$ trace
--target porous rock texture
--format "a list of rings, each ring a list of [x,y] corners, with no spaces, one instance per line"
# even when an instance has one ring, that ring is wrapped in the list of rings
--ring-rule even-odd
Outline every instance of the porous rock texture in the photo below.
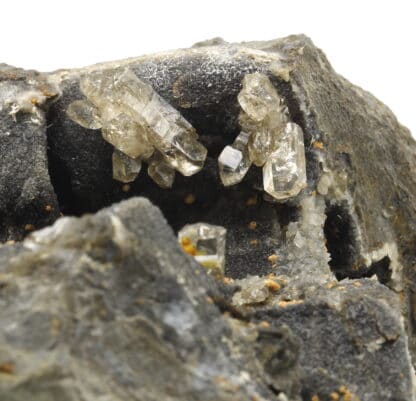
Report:
[[[0,399],[11,400],[171,400],[415,400],[414,375],[411,359],[416,357],[414,336],[416,293],[413,269],[415,258],[416,146],[408,130],[400,125],[387,107],[334,72],[322,52],[302,35],[269,41],[229,44],[217,39],[186,49],[80,69],[43,74],[1,66],[0,71],[0,241],[21,240],[28,231],[49,225],[61,212],[67,215],[98,214],[60,219],[51,227],[31,234],[22,242],[0,246]],[[112,147],[104,141],[99,130],[87,130],[66,117],[68,104],[80,98],[79,77],[97,69],[128,67],[189,120],[209,152],[204,170],[192,177],[177,176],[172,190],[162,190],[144,174],[127,188],[112,179],[111,162]],[[309,187],[287,203],[275,203],[263,195],[259,170],[253,167],[241,184],[228,188],[221,187],[216,160],[224,146],[231,143],[239,132],[237,95],[245,74],[256,71],[267,74],[288,106],[291,120],[303,127]],[[215,279],[180,250],[173,233],[186,224],[198,221],[223,225],[228,231],[224,282]],[[278,282],[259,302],[249,295],[253,276],[269,276]],[[138,194],[159,207],[167,221],[149,201],[136,197],[103,210],[97,210]]]

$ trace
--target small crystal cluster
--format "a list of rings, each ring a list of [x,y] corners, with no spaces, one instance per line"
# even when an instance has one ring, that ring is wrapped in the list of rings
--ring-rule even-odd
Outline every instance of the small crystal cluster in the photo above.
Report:
[[[286,107],[272,84],[266,75],[259,73],[245,75],[242,89],[238,96],[238,100],[242,110],[239,116],[239,120],[242,130],[236,138],[234,143],[224,148],[218,159],[220,178],[225,186],[234,185],[242,181],[252,163],[259,167],[263,167],[263,185],[265,191],[278,200],[283,200],[297,195],[306,185],[306,168],[304,148],[303,133],[300,127],[294,123],[289,121],[289,115]]]
[[[202,265],[221,274],[224,274],[225,249],[226,239],[226,231],[225,227],[212,225],[205,223],[197,223],[184,226],[178,233],[178,240],[183,250],[187,253],[195,257],[196,261]]]
[[[87,100],[78,100],[70,104],[67,110],[68,116],[83,127],[91,129],[101,129],[103,138],[114,146],[114,153],[112,158],[114,179],[126,183],[133,181],[138,176],[143,160],[148,164],[148,174],[158,185],[164,188],[172,187],[176,170],[185,176],[193,175],[202,169],[207,155],[207,150],[198,140],[197,134],[189,122],[184,119],[182,115],[157,94],[150,85],[142,81],[129,69],[95,71],[83,77],[80,82],[80,88]]]
[[[271,295],[279,291],[283,284],[282,277],[270,276],[262,277],[250,275],[242,279],[234,281],[235,283],[240,289],[233,295],[232,302],[235,306],[251,305],[266,302]]]
[[[138,78],[129,68],[125,69],[95,71],[83,77],[80,81],[80,89],[87,99],[74,101],[67,109],[68,116],[82,126],[91,129],[101,129],[103,138],[115,147],[112,159],[114,179],[126,183],[134,181],[140,172],[143,160],[148,166],[148,174],[160,187],[169,188],[173,185],[176,170],[186,177],[201,171],[207,156],[207,149],[199,142],[195,130],[180,114],[155,92],[151,86]],[[306,185],[306,168],[303,137],[303,132],[299,126],[289,120],[288,110],[267,76],[261,73],[254,73],[244,76],[243,87],[238,96],[238,100],[242,110],[239,116],[239,122],[242,129],[232,144],[225,147],[218,158],[219,172],[222,183],[226,186],[235,185],[242,181],[252,164],[263,168],[263,189],[274,198],[281,201],[297,195]]]

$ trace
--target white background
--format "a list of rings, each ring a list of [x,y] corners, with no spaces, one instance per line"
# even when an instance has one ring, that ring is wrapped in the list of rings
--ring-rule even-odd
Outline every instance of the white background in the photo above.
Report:
[[[415,60],[416,44],[416,0],[379,1],[375,0],[323,1],[239,0],[169,1],[149,0],[85,1],[73,0],[64,1],[54,0],[2,0],[0,4],[0,61],[17,66],[47,71],[60,68],[82,66],[98,62],[136,56],[147,53],[189,46],[198,41],[219,36],[228,41],[260,40],[271,39],[297,33],[304,33],[311,37],[317,46],[324,50],[335,69],[351,81],[372,92],[395,112],[400,121],[416,134],[415,100],[416,84],[416,64]]]

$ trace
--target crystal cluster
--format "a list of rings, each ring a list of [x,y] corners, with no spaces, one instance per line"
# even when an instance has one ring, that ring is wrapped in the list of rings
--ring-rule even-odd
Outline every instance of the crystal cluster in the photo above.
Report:
[[[178,233],[178,240],[183,250],[187,253],[195,257],[196,261],[202,265],[221,274],[224,272],[226,233],[225,227],[212,225],[205,223],[197,223],[184,226]]]
[[[83,127],[91,129],[101,129],[103,138],[114,146],[113,163],[113,178],[122,182],[132,182],[140,172],[142,161],[148,163],[148,174],[157,184],[164,188],[168,188],[172,186],[174,180],[175,170],[186,176],[193,175],[202,169],[207,155],[207,150],[198,140],[197,134],[189,122],[184,119],[182,115],[157,94],[150,85],[142,81],[128,68],[118,70],[102,70],[91,73],[83,77],[80,82],[80,88],[86,99],[76,101],[70,104],[67,110],[68,116]]]
[[[248,275],[247,277],[235,281],[235,284],[239,287],[239,291],[235,292],[232,299],[234,306],[239,306],[257,304],[266,302],[271,295],[279,291],[283,285],[282,277],[271,276],[261,277]]]
[[[235,185],[243,179],[252,164],[263,168],[263,182],[264,190],[277,200],[284,200],[297,195],[306,185],[306,168],[303,137],[303,133],[300,127],[294,123],[289,121],[288,111],[273,85],[265,74],[258,73],[245,75],[243,82],[243,87],[238,96],[238,100],[242,110],[239,116],[239,122],[242,130],[235,140],[233,144],[225,147],[218,159],[220,178],[225,186]]]

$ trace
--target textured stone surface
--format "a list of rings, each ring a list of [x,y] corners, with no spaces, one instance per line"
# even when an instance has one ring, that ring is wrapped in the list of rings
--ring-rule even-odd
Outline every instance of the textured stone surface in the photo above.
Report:
[[[337,392],[342,397],[340,388],[345,387],[360,400],[411,400],[414,379],[403,325],[397,313],[398,298],[383,286],[374,281],[368,279],[357,281],[345,281],[330,284],[325,288],[316,288],[314,294],[299,302],[280,302],[278,307],[264,307],[264,310],[256,312],[258,321],[267,321],[274,325],[287,324],[301,341],[299,364],[303,367],[302,385],[302,399],[309,400],[316,394],[320,400],[332,400],[330,393]]]
[[[400,125],[387,107],[334,72],[322,52],[303,36],[293,36],[273,41],[230,44],[217,40],[199,44],[193,48],[38,76],[61,93],[53,103],[45,99],[33,102],[27,96],[7,105],[8,110],[0,120],[0,126],[22,133],[18,117],[44,119],[41,127],[47,127],[49,172],[64,215],[94,212],[124,198],[143,195],[159,206],[173,230],[201,221],[227,228],[225,285],[214,281],[189,258],[180,254],[167,225],[143,228],[148,215],[134,210],[155,210],[128,203],[71,223],[47,232],[42,252],[29,242],[0,248],[0,265],[8,285],[0,285],[0,298],[3,302],[2,331],[39,325],[35,305],[47,297],[47,316],[56,317],[50,298],[66,308],[71,335],[65,334],[59,344],[65,352],[56,354],[47,336],[35,337],[36,330],[17,330],[28,335],[20,342],[10,343],[15,336],[2,336],[6,360],[0,363],[1,390],[13,401],[23,400],[38,382],[30,372],[23,381],[7,372],[15,370],[12,359],[27,353],[25,340],[31,343],[28,366],[38,366],[37,360],[49,354],[54,368],[41,377],[48,398],[79,399],[78,389],[85,389],[84,399],[97,399],[100,390],[118,401],[126,398],[149,399],[250,399],[254,395],[269,400],[291,400],[359,400],[372,401],[414,400],[413,375],[409,353],[415,358],[416,294],[414,271],[416,233],[416,146],[408,130]],[[136,181],[128,185],[112,180],[112,145],[106,142],[99,130],[87,129],[67,117],[68,105],[84,97],[80,91],[80,78],[100,70],[127,67],[188,120],[209,152],[203,170],[191,177],[184,177],[157,164],[148,163],[154,179],[170,190],[161,188],[142,171]],[[227,188],[221,184],[217,159],[224,147],[233,143],[242,128],[238,98],[245,76],[254,72],[265,73],[288,109],[288,118],[303,130],[308,186],[283,205],[263,192],[262,170],[253,165],[240,183]],[[6,172],[2,193],[19,197],[29,169],[17,168],[14,156],[24,148],[17,134],[1,150]],[[1,224],[7,234],[1,239],[22,237],[22,222],[14,202],[0,204]],[[177,306],[168,322],[181,320],[190,308],[196,314],[198,330],[191,325],[191,335],[183,338],[181,328],[165,331],[164,311],[171,304]],[[146,391],[139,392],[143,383],[130,372],[142,369],[145,360],[126,350],[132,343],[153,367]],[[148,309],[131,306],[128,286],[137,281],[141,293],[152,300]],[[118,216],[130,234],[125,255],[118,252],[121,231],[110,215]],[[41,144],[43,190],[53,195],[46,168],[45,145]],[[163,354],[148,354],[148,316],[157,332],[149,335]],[[201,360],[214,369],[206,374],[217,379],[204,381],[199,370]],[[110,316],[109,327],[100,312],[102,307],[118,312]],[[94,329],[104,327],[106,341],[97,342]],[[60,395],[61,387],[74,387],[73,395]],[[249,300],[251,286],[261,294]],[[37,204],[38,197],[28,197],[30,207]],[[82,309],[83,320],[71,319]],[[72,243],[74,229],[81,239]],[[168,380],[175,383],[173,390],[165,385]],[[94,120],[83,124],[98,128]],[[170,359],[173,348],[179,360]],[[32,215],[45,223],[41,213]],[[135,277],[135,268],[144,274]],[[240,387],[232,393],[236,380]],[[51,255],[42,259],[47,248]]]
[[[56,95],[54,91],[42,76],[35,72],[19,70],[5,65],[0,65],[0,241],[5,241],[9,239],[21,239],[26,232],[49,224],[55,220],[59,214],[59,209],[55,193],[50,180],[48,170],[46,129],[47,125],[44,110],[48,101]]]
[[[0,399],[11,401],[42,401],[157,400],[269,400],[275,398],[256,352],[263,345],[262,328],[223,315],[213,301],[222,299],[220,288],[193,259],[182,252],[172,231],[158,210],[145,199],[133,199],[82,219],[63,218],[53,226],[28,237],[22,244],[0,247]],[[268,336],[276,349],[267,353],[268,359],[275,358],[274,364],[288,365],[279,388],[294,400],[298,391],[297,342],[288,330],[276,330]],[[277,353],[282,348],[286,354]]]

